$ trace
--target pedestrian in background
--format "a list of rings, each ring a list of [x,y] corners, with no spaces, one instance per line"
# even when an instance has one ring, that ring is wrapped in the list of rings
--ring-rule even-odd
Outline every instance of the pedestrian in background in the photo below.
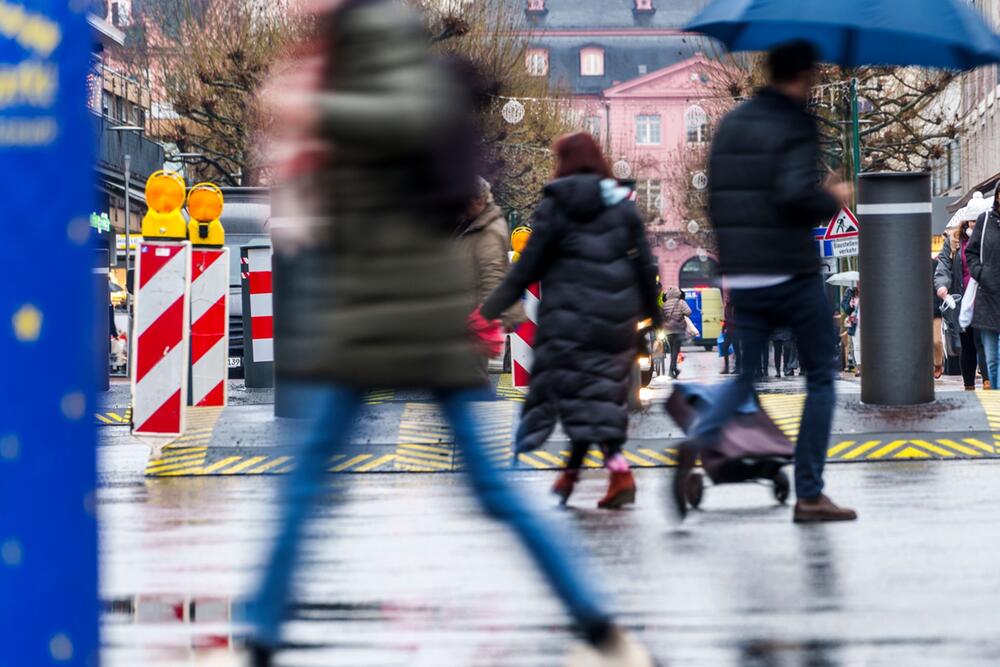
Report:
[[[807,377],[807,395],[795,455],[795,483],[797,498],[793,517],[796,522],[850,520],[857,518],[854,511],[836,506],[823,492],[823,474],[834,411],[835,336],[812,229],[821,221],[829,219],[852,198],[850,185],[829,181],[822,188],[819,177],[820,156],[817,124],[806,108],[818,76],[816,48],[802,41],[778,46],[767,54],[768,85],[726,115],[718,127],[710,152],[709,211],[717,239],[719,268],[729,288],[745,359],[740,376],[722,387],[717,398],[692,428],[691,439],[681,446],[673,486],[674,501],[682,517],[686,512],[685,489],[699,450],[718,442],[723,427],[754,394],[754,370],[774,328],[790,327],[799,343],[799,357]]]
[[[687,335],[687,318],[691,315],[692,311],[685,299],[684,293],[676,287],[670,287],[665,291],[662,310],[664,325],[664,329],[667,333],[667,343],[669,347],[670,355],[669,375],[673,380],[679,376],[678,358],[683,342]]]
[[[473,278],[476,303],[482,303],[504,279],[510,267],[508,252],[508,225],[501,209],[495,202],[490,184],[484,179],[478,178],[476,195],[463,213],[461,221],[456,231],[459,249]],[[501,324],[509,332],[527,319],[522,302],[518,301],[501,315]],[[489,385],[488,368],[489,359],[482,357],[481,368],[484,384]]]
[[[575,626],[591,647],[586,652],[608,658],[629,653],[641,657],[620,664],[649,666],[650,662],[621,632],[568,551],[573,541],[535,514],[492,463],[475,420],[472,401],[481,394],[480,363],[468,330],[489,331],[473,313],[473,283],[454,241],[455,222],[476,193],[478,165],[469,97],[450,68],[433,55],[422,16],[399,0],[347,0],[316,19],[323,46],[320,76],[305,77],[298,68],[270,83],[262,97],[282,135],[286,160],[276,172],[317,194],[310,231],[294,258],[296,270],[286,277],[287,318],[276,342],[276,372],[300,408],[306,435],[298,445],[295,468],[282,482],[278,533],[267,556],[265,573],[249,606],[253,634],[249,645],[254,667],[269,666],[278,647],[308,517],[323,496],[331,456],[344,449],[369,387],[432,388],[453,431],[472,487],[485,513],[508,524],[572,615]],[[317,155],[305,152],[327,147]]]
[[[573,491],[585,455],[594,443],[601,448],[610,477],[609,489],[597,506],[612,509],[635,501],[636,485],[627,461],[620,451],[628,436],[630,374],[636,359],[638,321],[649,318],[657,329],[664,319],[659,307],[655,265],[645,234],[645,226],[633,202],[628,200],[630,191],[616,183],[598,144],[588,132],[565,135],[555,143],[555,179],[544,188],[544,198],[534,213],[532,238],[503,283],[485,302],[480,311],[486,319],[495,318],[521,296],[529,285],[540,281],[545,289],[539,310],[531,381],[517,436],[516,451],[525,452],[542,447],[559,421],[572,443],[570,461],[552,490],[565,502]]]
[[[991,209],[978,217],[974,231],[966,248],[965,253],[970,275],[977,281],[978,286],[975,298],[972,325],[979,333],[982,340],[986,359],[988,379],[993,389],[998,389],[998,363],[1000,363],[1000,184],[993,194],[993,204]]]
[[[944,372],[945,350],[942,328],[944,300],[932,290],[933,307],[932,326],[933,356],[933,375],[935,380],[940,379]],[[938,261],[937,257],[933,256],[931,260],[931,275],[933,276],[937,269]]]
[[[789,377],[793,376],[797,361],[795,355],[795,344],[794,337],[790,329],[786,328],[781,328],[776,330],[772,337],[773,355],[774,359],[775,377]]]
[[[856,377],[860,377],[862,364],[861,351],[861,335],[860,331],[861,319],[860,296],[860,286],[846,289],[841,304],[841,309],[846,319],[846,329],[851,342],[851,354],[854,361],[854,371]]]
[[[961,212],[963,216],[958,225],[945,234],[942,248],[938,255],[938,261],[934,275],[934,285],[946,311],[957,312],[958,305],[956,300],[961,298],[971,278],[966,253],[966,249],[976,226],[975,212],[969,207],[964,207]],[[960,364],[965,390],[972,391],[976,389],[978,369],[983,369],[984,388],[989,388],[989,381],[982,339],[974,326],[970,326],[960,332],[961,351],[960,356]],[[957,315],[954,319],[957,327]]]

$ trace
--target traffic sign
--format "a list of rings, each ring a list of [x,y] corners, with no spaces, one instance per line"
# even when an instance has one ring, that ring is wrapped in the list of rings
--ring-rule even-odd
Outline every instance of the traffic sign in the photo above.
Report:
[[[857,219],[852,212],[844,206],[839,213],[832,218],[827,227],[824,240],[833,240],[853,238],[857,238],[859,234],[859,224]]]

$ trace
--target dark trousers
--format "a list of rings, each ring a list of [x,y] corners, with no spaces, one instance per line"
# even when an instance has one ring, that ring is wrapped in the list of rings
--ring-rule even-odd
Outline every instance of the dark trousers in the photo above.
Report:
[[[835,397],[834,391],[836,336],[832,322],[832,309],[827,299],[824,282],[819,274],[796,277],[782,284],[768,288],[732,291],[731,296],[745,359],[757,360],[766,348],[772,331],[778,328],[790,328],[797,342],[800,363],[807,376],[807,395],[795,455],[795,479],[796,493],[799,498],[816,498],[823,490],[823,473],[831,431]],[[728,382],[719,393],[717,399],[696,423],[692,435],[697,444],[704,446],[716,440],[725,424],[754,391],[754,364],[744,364],[737,378]]]
[[[970,327],[960,333],[961,348],[960,357],[960,363],[963,380],[966,387],[975,387],[977,372],[979,365],[980,349],[982,345],[980,337],[974,328]]]
[[[570,456],[566,468],[569,470],[579,470],[582,466],[586,455],[590,449],[591,443],[585,442],[572,442]],[[602,443],[600,448],[606,460],[622,451],[622,443]]]
[[[670,349],[670,365],[669,370],[672,376],[678,372],[678,359],[683,341],[684,334],[670,333],[667,337],[667,342]]]
[[[774,364],[776,375],[780,377],[783,373],[787,376],[792,375],[796,369],[798,364],[795,343],[792,341],[781,341],[773,340],[774,358]]]

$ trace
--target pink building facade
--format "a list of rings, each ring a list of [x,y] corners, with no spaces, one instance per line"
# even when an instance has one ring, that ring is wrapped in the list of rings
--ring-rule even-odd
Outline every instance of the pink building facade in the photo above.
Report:
[[[639,206],[648,214],[648,231],[664,285],[687,287],[709,284],[714,273],[714,259],[687,230],[693,222],[701,230],[708,220],[691,220],[686,203],[700,194],[707,183],[696,156],[703,154],[709,140],[709,117],[701,101],[711,95],[709,85],[715,64],[700,53],[701,39],[680,29],[704,3],[699,0],[534,0],[522,3],[533,29],[525,66],[530,74],[548,77],[553,89],[570,91],[580,127],[595,134],[613,163],[617,177],[635,180]]]

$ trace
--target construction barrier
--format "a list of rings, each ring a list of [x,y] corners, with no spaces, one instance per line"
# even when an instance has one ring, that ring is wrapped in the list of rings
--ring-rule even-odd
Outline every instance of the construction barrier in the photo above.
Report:
[[[191,274],[191,245],[186,241],[143,241],[137,245],[135,276],[136,287],[134,304],[135,330],[132,342],[132,411],[133,433],[147,435],[180,435],[184,429],[184,416],[188,385],[189,297]]]
[[[243,246],[241,251],[242,287],[244,334],[244,359],[245,383],[247,388],[261,388],[274,386],[274,344],[272,266],[272,248],[268,246]]]
[[[510,336],[511,354],[512,386],[519,389],[526,389],[530,383],[531,373],[534,357],[534,344],[538,319],[538,313],[541,297],[541,288],[539,283],[530,285],[523,298],[524,307],[528,319],[517,327]]]
[[[228,248],[196,248],[192,249],[192,270],[190,294],[191,322],[190,347],[191,379],[188,405],[203,407],[218,407],[227,405],[228,368],[229,274],[230,252]]]

